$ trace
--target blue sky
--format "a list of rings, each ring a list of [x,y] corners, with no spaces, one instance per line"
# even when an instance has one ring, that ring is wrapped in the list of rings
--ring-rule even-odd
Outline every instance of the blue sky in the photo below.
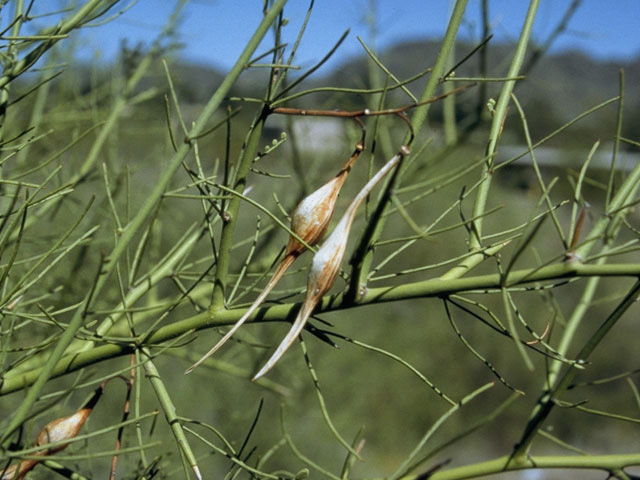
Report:
[[[328,68],[351,56],[363,52],[357,36],[362,37],[365,42],[380,49],[402,40],[442,36],[447,23],[451,0],[316,0],[314,9],[305,38],[299,52],[298,64],[304,67],[321,58],[347,28],[351,28],[351,33]],[[193,0],[183,9],[178,38],[184,45],[183,56],[189,60],[222,68],[230,68],[260,20],[262,0]],[[624,60],[640,55],[640,0],[583,0],[565,33],[556,42],[554,50],[577,48],[599,58]],[[172,0],[139,0],[133,7],[115,20],[101,27],[85,30],[82,43],[90,50],[100,50],[103,59],[112,59],[117,52],[122,38],[128,38],[131,44],[151,41],[167,19],[176,2]],[[516,39],[529,2],[522,0],[489,0],[491,24],[497,40]],[[541,0],[534,30],[534,39],[543,40],[554,27],[572,0]],[[284,15],[292,20],[285,30],[285,41],[292,42],[309,3],[305,0],[289,0]],[[465,38],[478,40],[480,35],[480,0],[470,0],[461,32]],[[375,5],[377,35],[374,40],[367,19],[370,15],[372,5]],[[50,2],[36,2],[37,7],[52,6]],[[270,38],[264,48],[271,46]]]

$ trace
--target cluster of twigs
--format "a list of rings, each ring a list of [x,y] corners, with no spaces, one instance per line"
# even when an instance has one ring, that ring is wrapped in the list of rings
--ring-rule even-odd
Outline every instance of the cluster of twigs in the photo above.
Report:
[[[64,71],[52,59],[33,86],[21,91],[17,81],[76,30],[124,15],[130,5],[114,0],[89,0],[63,11],[38,13],[34,2],[14,0],[14,17],[2,33],[3,72],[0,78],[0,328],[0,470],[2,478],[25,478],[30,470],[48,468],[69,478],[84,478],[93,462],[110,461],[108,476],[145,479],[164,476],[287,479],[321,476],[340,480],[363,477],[357,470],[370,459],[363,428],[349,440],[344,436],[357,420],[357,393],[337,407],[330,394],[347,381],[365,376],[365,353],[398,366],[428,391],[429,401],[419,401],[429,423],[397,463],[383,465],[380,475],[390,479],[467,478],[529,468],[595,469],[617,478],[630,479],[629,467],[640,464],[639,453],[591,455],[543,428],[553,410],[637,424],[637,416],[590,407],[568,395],[623,379],[640,408],[634,369],[598,380],[591,374],[593,354],[640,295],[640,263],[627,261],[638,249],[638,231],[631,216],[640,183],[640,165],[623,176],[617,167],[621,141],[636,149],[636,141],[623,138],[624,73],[618,96],[600,103],[537,141],[530,136],[526,113],[514,89],[567,24],[579,1],[572,4],[547,41],[527,61],[526,54],[539,1],[531,1],[508,71],[503,77],[490,77],[485,56],[490,37],[487,17],[481,43],[455,61],[454,44],[468,1],[456,0],[435,64],[413,77],[401,80],[361,41],[377,77],[383,75],[387,82],[360,90],[329,87],[303,90],[304,82],[328,60],[346,38],[346,32],[323,59],[295,78],[289,76],[313,9],[313,0],[292,46],[282,42],[285,0],[265,1],[264,17],[237,61],[192,123],[186,117],[168,63],[162,63],[169,91],[163,101],[155,87],[140,92],[141,81],[158,63],[164,39],[172,35],[184,2],[179,2],[161,35],[120,82],[106,114],[97,98],[82,98],[80,104],[92,104],[92,124],[70,138],[47,116],[55,114],[54,81]],[[484,370],[463,387],[412,355],[341,331],[342,326],[325,326],[319,314],[349,310],[382,312],[384,303],[427,298],[438,299],[442,308],[429,316],[429,331],[438,333],[436,315],[445,321],[464,352],[454,359],[437,350],[426,355],[466,364],[464,371]],[[291,148],[298,183],[318,186],[283,220],[295,200],[278,182],[280,176],[260,169],[294,141],[286,134],[260,150],[268,122],[277,116],[330,117],[358,124],[351,155],[334,177],[317,179]],[[591,221],[587,205],[590,162],[600,145],[595,141],[572,185],[570,198],[560,200],[536,161],[536,149],[610,105],[619,106],[611,166],[601,194],[604,213]],[[304,369],[309,374],[313,396],[329,440],[345,458],[339,466],[321,460],[315,431],[298,444],[301,421],[287,421],[296,407],[282,406],[279,415],[261,398],[247,429],[234,431],[229,418],[246,408],[250,389],[290,398],[306,376],[291,367],[297,355],[285,353],[299,338]],[[140,182],[142,201],[131,194],[141,174],[114,162],[125,111],[146,103],[165,107],[163,166],[153,165],[153,182]],[[481,429],[502,422],[504,412],[525,395],[538,398],[512,447],[491,459],[466,465],[457,447]],[[499,173],[527,155],[539,197],[529,213],[510,216],[492,202],[492,185]],[[315,366],[311,338],[333,346],[357,347],[358,361],[349,363],[353,378]],[[265,345],[240,326],[261,322],[294,322],[256,375],[253,363],[263,362]],[[601,281],[617,276],[637,279],[600,320],[591,316]],[[365,96],[371,107],[354,110],[292,107],[319,92]],[[231,89],[246,68],[270,68],[262,98],[230,98]],[[506,123],[518,121],[527,145],[521,154],[507,160],[497,155]],[[124,377],[128,388],[124,409],[94,408],[108,380]],[[510,363],[527,373],[519,375],[461,324],[469,319],[500,340]],[[297,259],[310,249],[306,283],[287,290],[274,289]],[[445,146],[435,146],[426,123],[431,104],[444,101]],[[241,111],[221,108],[225,101],[257,106],[236,158],[231,132],[248,120]],[[448,164],[472,133],[489,136],[481,151],[452,166]],[[457,128],[456,100],[474,94],[478,101],[465,128]],[[222,372],[233,377],[234,387],[205,389],[200,379]],[[425,264],[415,250],[426,240],[443,239]],[[31,35],[29,25],[47,13],[63,19]],[[546,440],[572,454],[536,455],[535,446]],[[462,78],[455,73],[480,55],[480,76]],[[580,295],[565,316],[557,292],[568,290]],[[385,343],[400,334],[397,315],[385,321]],[[539,321],[529,303],[543,300],[552,314]],[[287,235],[284,255],[263,289],[261,285]],[[386,107],[391,92],[402,92],[410,99],[399,107]],[[242,344],[227,355],[212,355],[232,337]],[[271,29],[275,46],[262,54],[255,53]],[[428,78],[419,99],[408,86],[421,78]],[[500,83],[498,99],[489,102],[487,83]],[[385,117],[400,118],[409,131],[397,131]],[[201,357],[187,372],[202,364],[196,375],[182,376],[184,368]],[[363,179],[358,188],[348,188],[347,175]],[[277,190],[274,208],[260,194]],[[32,105],[30,119],[20,117],[21,105]],[[543,236],[554,238],[558,248],[546,249]],[[322,173],[336,168],[320,157]],[[70,415],[66,401],[84,406]],[[110,426],[102,429],[91,423],[97,416]],[[258,431],[269,421],[270,437]],[[218,417],[208,410],[230,408]],[[218,328],[232,327],[217,340]],[[66,169],[68,156],[79,164]],[[334,212],[343,213],[332,229]],[[98,386],[85,400],[75,399]],[[495,383],[507,388],[501,398]],[[419,344],[418,325],[411,341]],[[599,324],[585,329],[591,317]],[[73,454],[59,454],[68,445]],[[485,273],[471,272],[482,264]]]

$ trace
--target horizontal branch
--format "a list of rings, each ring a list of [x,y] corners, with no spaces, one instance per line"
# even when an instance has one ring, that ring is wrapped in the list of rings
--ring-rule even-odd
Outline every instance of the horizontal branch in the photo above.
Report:
[[[315,116],[325,116],[332,117],[353,118],[371,116],[389,115],[402,113],[410,109],[436,102],[452,95],[460,93],[476,85],[470,84],[449,91],[421,102],[406,105],[398,107],[381,110],[374,110],[366,109],[353,111],[337,110],[330,110],[308,109],[288,107],[273,107],[268,110],[272,113],[288,115]]]
[[[419,298],[443,297],[464,292],[499,289],[503,284],[511,287],[536,282],[544,282],[583,277],[640,277],[640,264],[617,264],[589,265],[567,262],[534,269],[512,270],[505,281],[498,273],[443,280],[437,278],[394,286],[372,288],[357,302],[348,301],[343,294],[325,297],[317,308],[316,313],[336,311],[361,306]],[[147,337],[146,345],[156,345],[198,330],[234,324],[245,313],[246,309],[220,310],[213,312],[205,312],[160,328]],[[133,352],[136,339],[132,339],[131,344],[111,344],[98,346],[89,351],[65,355],[53,369],[52,377],[58,377],[105,360]],[[247,319],[247,323],[282,321],[291,320],[301,306],[298,302],[262,307]],[[33,383],[41,370],[37,368],[26,372],[6,376],[0,387],[0,396],[25,388]]]
[[[613,455],[533,456],[516,460],[506,456],[487,461],[436,472],[428,479],[433,480],[448,480],[465,479],[496,474],[503,472],[527,469],[591,469],[607,471],[619,471],[626,467],[640,465],[640,454],[611,454]],[[403,476],[403,480],[419,479],[420,475]]]

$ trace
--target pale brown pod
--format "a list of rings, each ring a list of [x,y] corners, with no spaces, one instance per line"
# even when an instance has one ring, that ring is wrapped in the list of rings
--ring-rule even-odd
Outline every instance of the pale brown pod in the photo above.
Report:
[[[294,210],[291,220],[291,230],[308,245],[315,245],[322,237],[326,231],[333,215],[337,198],[349,172],[353,164],[364,149],[364,144],[361,140],[356,146],[351,156],[337,175],[324,185],[303,199]],[[307,250],[306,244],[301,243],[295,236],[290,236],[286,248],[284,258],[278,266],[268,283],[246,312],[220,340],[202,357],[194,364],[186,370],[185,375],[190,373],[218,350],[234,334],[262,303],[290,266],[298,257]]]
[[[265,374],[273,367],[295,340],[301,332],[314,309],[333,284],[338,274],[342,260],[344,256],[350,231],[358,208],[379,181],[409,153],[408,147],[403,147],[400,152],[391,159],[371,178],[354,199],[333,231],[314,255],[308,276],[306,296],[295,320],[291,328],[278,347],[267,362],[252,380],[256,380]]]
[[[32,470],[39,461],[32,459],[30,460],[23,460],[21,463],[13,465],[8,468],[4,470],[0,471],[1,475],[0,480],[22,480],[28,472]],[[40,453],[37,453],[33,455],[40,455]]]
[[[83,408],[72,415],[55,420],[49,423],[40,433],[36,442],[36,446],[42,446],[48,444],[72,439],[76,436],[85,422],[91,412],[91,409]],[[69,444],[61,444],[45,450],[47,455],[57,452],[65,448]]]
[[[94,393],[84,406],[72,415],[53,420],[42,429],[37,438],[35,444],[37,446],[45,446],[51,443],[61,442],[76,437],[104,391],[104,382]],[[4,471],[0,480],[20,480],[42,460],[30,459],[32,460],[25,460],[20,463],[9,468]],[[52,447],[41,450],[32,455],[46,457],[62,450],[68,446],[68,444],[63,443]]]

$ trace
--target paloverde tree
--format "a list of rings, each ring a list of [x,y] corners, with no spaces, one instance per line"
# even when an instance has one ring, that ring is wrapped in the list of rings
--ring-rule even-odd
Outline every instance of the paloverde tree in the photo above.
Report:
[[[172,48],[180,15],[189,2],[179,2],[156,41],[122,57],[111,70],[95,66],[86,92],[74,87],[75,35],[127,14],[128,2],[112,0],[59,3],[16,0],[0,3],[2,63],[0,82],[0,433],[0,478],[49,478],[52,471],[66,478],[202,478],[463,479],[528,469],[592,470],[595,478],[631,478],[640,458],[636,443],[639,401],[633,358],[638,329],[631,312],[640,292],[636,207],[640,164],[621,169],[621,143],[637,149],[638,139],[623,138],[625,76],[620,74],[620,92],[538,138],[529,135],[527,112],[516,90],[540,55],[527,56],[539,1],[531,0],[505,72],[488,70],[491,47],[488,2],[483,2],[482,40],[469,52],[453,48],[468,1],[456,0],[435,62],[411,78],[398,78],[362,40],[370,64],[368,88],[312,85],[315,74],[347,38],[346,32],[317,64],[301,70],[296,62],[308,22],[314,22],[313,1],[292,42],[283,42],[287,0],[265,1],[262,20],[235,63],[204,105],[187,105],[173,86],[182,69]],[[536,148],[568,135],[581,118],[617,114],[610,147],[593,138],[581,138],[586,152],[581,170],[553,178],[536,163]],[[312,150],[295,126],[299,116],[311,122],[327,117],[342,124],[328,151]],[[526,194],[509,190],[499,179],[522,158],[535,183]],[[513,159],[499,156],[506,124],[520,128],[525,142]],[[241,74],[267,70],[253,96],[236,96],[234,89]],[[566,26],[579,1],[573,3],[537,51],[543,53]],[[607,147],[611,159],[604,173],[592,172],[590,161]],[[428,125],[430,105],[443,101],[443,125]],[[278,285],[268,283],[278,261],[289,267],[293,258],[297,269],[281,275]],[[478,61],[477,75],[462,78],[455,71]],[[318,92],[335,100],[310,108]],[[125,400],[115,387],[114,376],[126,381]],[[191,376],[185,371],[215,345]],[[358,111],[342,107],[364,100],[367,106]],[[427,79],[417,95],[412,82]],[[465,98],[477,107],[456,108]]]

